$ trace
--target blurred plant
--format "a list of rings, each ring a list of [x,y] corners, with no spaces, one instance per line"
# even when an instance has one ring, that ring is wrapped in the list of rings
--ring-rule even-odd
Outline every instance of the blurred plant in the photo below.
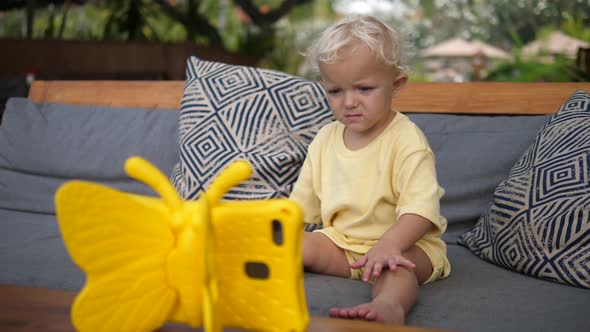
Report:
[[[152,2],[157,4],[157,8],[163,12],[167,16],[174,21],[178,22],[183,28],[186,34],[185,40],[198,43],[202,45],[215,46],[223,46],[222,38],[219,32],[213,25],[213,18],[208,17],[202,10],[210,1],[188,0],[181,4],[173,5],[165,0],[153,0]]]
[[[188,0],[173,2],[166,0],[104,0],[100,1],[89,1],[82,7],[70,6],[70,1],[65,1],[59,5],[42,3],[45,7],[34,6],[35,0],[27,8],[15,9],[4,13],[0,22],[0,36],[24,37],[23,28],[29,26],[26,16],[35,16],[34,27],[30,33],[32,38],[72,38],[80,38],[84,37],[126,40],[179,41],[191,41],[202,45],[222,47],[230,50],[258,55],[263,55],[271,51],[273,47],[276,23],[298,6],[311,3],[311,0]],[[79,19],[74,18],[76,11],[85,11],[80,8],[92,8],[100,14],[91,17],[98,20],[92,24],[103,28],[99,34],[94,28],[82,31],[69,22],[81,23]],[[81,25],[88,27],[89,23]]]
[[[24,18],[22,12],[18,11],[8,11],[10,12],[0,13],[0,36],[7,37],[18,38],[22,38],[25,36],[25,32],[23,24]]]
[[[71,5],[66,7],[65,2],[60,6],[50,4],[45,10],[37,10],[35,15],[36,19],[32,35],[33,38],[60,39],[82,39],[91,40],[102,39],[104,32],[104,26],[108,13],[105,9],[90,4],[85,6]],[[26,38],[23,16],[23,12],[18,10],[13,10],[5,12],[0,25],[0,37]]]
[[[148,8],[148,4],[141,0],[129,0],[125,1],[115,0],[106,1],[107,7],[110,13],[105,24],[104,39],[143,40],[154,40],[158,41],[160,39],[148,22],[146,18],[152,8]]]
[[[60,19],[56,18],[56,15],[58,15],[57,10],[55,10],[55,6],[53,4],[49,5],[49,12],[48,25],[44,32],[44,38],[54,38],[62,39],[64,33],[67,20],[68,13],[71,6],[71,1],[67,0],[63,4]],[[56,25],[59,24],[59,28],[56,32]]]
[[[516,32],[523,42],[527,43],[535,39],[539,28],[548,25],[557,28],[571,20],[571,14],[576,13],[575,21],[577,25],[588,27],[590,23],[590,1],[585,0],[424,0],[403,0],[415,10],[406,21],[414,30],[420,47],[426,47],[452,37],[462,37],[468,39],[478,38],[484,41],[507,49],[512,40],[511,31]]]
[[[523,58],[521,55],[522,47],[525,45],[516,31],[509,31],[514,46],[512,51],[513,61],[500,63],[494,70],[490,71],[484,80],[487,81],[503,81],[526,82],[561,82],[584,81],[590,81],[590,75],[577,67],[572,59],[568,59],[562,56],[556,56],[552,57],[550,62],[542,61],[543,57],[531,58]],[[545,31],[539,33],[542,34],[547,32]]]
[[[107,10],[110,14],[105,22],[104,39],[139,40],[167,42],[192,41],[197,42],[203,45],[216,46],[222,46],[222,39],[218,32],[207,20],[200,10],[200,1],[190,0],[175,6],[164,0],[109,0],[107,4]]]
[[[575,61],[564,56],[552,54],[547,54],[542,52],[534,57],[523,58],[521,54],[524,44],[520,35],[514,30],[509,30],[513,46],[513,62],[505,62],[498,65],[494,70],[489,73],[485,79],[487,81],[506,81],[529,82],[563,82],[590,81],[590,74],[576,66]],[[559,28],[549,25],[543,27],[537,30],[536,38],[541,40],[548,37],[553,31],[560,30],[569,35],[583,40],[590,37],[590,29],[586,27],[581,19],[566,13],[565,20]]]
[[[589,42],[590,42],[590,28],[587,21],[586,23],[581,14],[576,14],[575,16],[569,13],[565,13],[565,20],[561,26],[561,30],[565,33],[575,38]]]
[[[572,60],[561,57],[556,57],[554,62],[550,63],[545,63],[534,60],[527,60],[517,57],[513,63],[505,63],[501,64],[488,74],[484,81],[503,81],[526,82],[555,82],[590,81],[590,75],[582,71],[573,64]]]
[[[287,16],[275,24],[275,33],[272,43],[273,47],[261,60],[259,64],[261,67],[283,71],[291,74],[313,79],[317,79],[316,75],[308,65],[304,54],[311,41],[316,34],[326,28],[334,19],[336,15],[329,0],[317,0],[312,3],[300,6],[296,8]]]
[[[341,0],[112,0],[31,0],[23,2],[30,5],[0,13],[0,37],[26,38],[29,33],[34,38],[144,40],[148,41],[171,42],[190,41],[200,45],[217,47],[262,58],[261,66],[272,68],[306,76],[311,75],[300,53],[304,50],[313,34],[334,20],[339,14],[334,11],[334,6],[346,6],[359,1]],[[590,41],[590,2],[585,0],[408,0],[382,0],[389,3],[392,9],[371,12],[399,29],[412,35],[418,49],[451,37],[461,36],[469,39],[476,38],[508,50],[514,42],[512,34],[518,35],[523,44],[535,39],[539,27],[549,26],[580,39]]]

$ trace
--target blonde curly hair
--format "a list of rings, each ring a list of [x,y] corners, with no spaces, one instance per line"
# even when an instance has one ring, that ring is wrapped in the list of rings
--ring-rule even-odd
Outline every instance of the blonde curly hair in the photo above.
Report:
[[[395,68],[397,73],[403,73],[407,72],[409,68],[404,64],[406,56],[404,49],[405,42],[397,31],[381,21],[371,16],[352,16],[337,22],[323,31],[311,45],[304,54],[308,59],[314,71],[319,74],[319,63],[326,63],[331,64],[338,60],[340,51],[345,47],[353,45],[358,46],[366,45],[375,55],[377,59],[387,66]]]

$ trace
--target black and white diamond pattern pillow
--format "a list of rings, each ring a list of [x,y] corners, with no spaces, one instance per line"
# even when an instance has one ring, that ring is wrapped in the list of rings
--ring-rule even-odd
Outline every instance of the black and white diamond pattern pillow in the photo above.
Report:
[[[288,197],[296,180],[308,146],[319,129],[333,119],[324,91],[318,83],[277,71],[206,61],[192,57],[188,59],[186,72],[187,76],[180,110],[179,131],[180,160],[173,170],[172,181],[180,195],[186,199],[194,199],[207,188],[220,171],[236,159],[244,159],[250,162],[254,169],[253,176],[223,197],[228,200]]]
[[[530,147],[513,167],[507,179],[500,184],[494,193],[493,200],[474,228],[461,236],[459,242],[483,259],[516,271],[540,278],[590,289],[590,95],[582,90],[572,95],[540,131]]]

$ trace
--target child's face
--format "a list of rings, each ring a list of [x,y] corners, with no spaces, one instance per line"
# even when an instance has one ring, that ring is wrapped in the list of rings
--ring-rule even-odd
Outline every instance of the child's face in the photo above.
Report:
[[[408,76],[398,74],[395,70],[379,62],[367,46],[354,48],[348,47],[342,51],[337,62],[331,64],[321,63],[319,67],[324,85],[332,111],[338,121],[345,125],[350,135],[361,138],[373,139],[386,128],[395,115],[391,108],[392,97],[406,82]]]

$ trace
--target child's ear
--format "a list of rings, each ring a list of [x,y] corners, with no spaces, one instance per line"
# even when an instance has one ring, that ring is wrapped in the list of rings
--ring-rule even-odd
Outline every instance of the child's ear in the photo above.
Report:
[[[405,87],[408,80],[408,75],[406,74],[399,74],[395,79],[393,83],[393,93],[394,97],[396,95]]]

